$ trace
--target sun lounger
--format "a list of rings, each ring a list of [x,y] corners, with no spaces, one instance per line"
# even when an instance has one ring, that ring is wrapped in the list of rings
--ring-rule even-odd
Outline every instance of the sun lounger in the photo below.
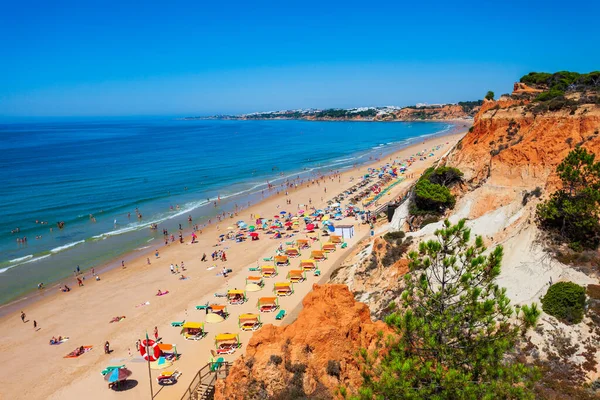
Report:
[[[348,246],[347,242],[343,242],[345,243],[342,243],[341,248],[343,249],[347,247]]]
[[[208,308],[209,303],[208,302],[203,305],[197,305],[196,308],[198,310],[206,310],[207,306]],[[217,297],[215,293],[216,298]]]
[[[319,276],[321,275],[321,271],[318,269],[317,268],[314,272],[314,276]]]
[[[258,267],[250,267],[249,270],[251,272],[260,271],[260,268]],[[268,261],[270,260],[265,260]]]
[[[286,313],[286,311],[282,309],[281,309],[278,313],[275,318],[277,319],[275,320],[282,320],[284,317]]]
[[[240,347],[239,344],[222,344],[217,350],[217,354],[232,354]]]
[[[172,385],[176,383],[177,383],[178,378],[183,374],[177,370],[176,370],[172,372],[170,371],[163,371],[160,376],[157,377],[157,381],[159,385]]]
[[[227,297],[227,293],[215,293],[214,296],[217,297]]]
[[[183,325],[185,322],[185,320],[181,321],[177,321],[171,322],[171,326],[174,327],[179,327],[183,326]]]
[[[120,365],[118,366],[109,366],[105,368],[105,369],[101,371],[101,373],[103,376],[107,374],[116,369],[125,368],[125,365]]]
[[[269,257],[267,258],[263,258],[263,261],[267,262],[272,261],[273,261],[273,257]]]

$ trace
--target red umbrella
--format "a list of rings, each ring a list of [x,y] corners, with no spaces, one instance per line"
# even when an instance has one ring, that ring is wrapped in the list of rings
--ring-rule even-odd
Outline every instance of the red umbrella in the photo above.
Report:
[[[250,236],[255,237],[259,236],[258,235],[258,233],[254,232],[250,233]]]
[[[289,222],[289,221],[285,223],[285,226],[291,226],[292,224],[292,222]]]
[[[313,224],[308,224],[306,227],[307,230],[313,230],[315,227],[315,225]]]
[[[279,215],[275,215],[274,218],[279,218]]]

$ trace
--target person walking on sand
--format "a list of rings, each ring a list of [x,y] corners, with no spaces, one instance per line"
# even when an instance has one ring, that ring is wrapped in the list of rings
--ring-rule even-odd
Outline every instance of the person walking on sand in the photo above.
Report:
[[[37,328],[37,321],[35,320],[34,319],[33,324],[34,330],[38,329]]]
[[[147,259],[147,264],[150,265],[151,263],[149,257]]]
[[[141,340],[139,339],[135,342],[136,350],[137,351],[139,351],[141,343]]]
[[[25,319],[26,315],[22,310],[21,312],[21,316],[20,316],[23,323],[25,323]]]
[[[110,354],[110,346],[108,341],[106,341],[104,345],[104,348],[105,354]]]
[[[154,331],[155,340],[158,341],[158,337],[159,335],[157,326],[155,326]]]
[[[124,260],[122,260],[122,268],[125,268]]]

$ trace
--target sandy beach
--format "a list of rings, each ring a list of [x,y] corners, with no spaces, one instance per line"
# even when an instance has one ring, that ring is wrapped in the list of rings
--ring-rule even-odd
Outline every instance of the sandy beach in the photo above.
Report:
[[[216,248],[217,238],[238,220],[250,221],[251,214],[270,218],[284,210],[295,213],[301,205],[308,205],[310,198],[314,207],[321,208],[332,198],[355,184],[368,167],[377,167],[391,160],[403,160],[419,151],[442,146],[433,156],[413,163],[401,184],[395,186],[380,202],[391,200],[403,192],[421,172],[432,164],[464,135],[460,133],[430,138],[371,164],[343,172],[339,177],[327,177],[317,185],[305,185],[289,191],[288,197],[282,192],[244,210],[236,217],[204,228],[196,243],[192,244],[188,233],[183,244],[177,242],[157,248],[160,258],[145,254],[133,259],[126,258],[125,268],[117,268],[102,274],[100,281],[95,281],[87,271],[84,287],[78,287],[74,277],[69,285],[72,290],[66,294],[58,292],[24,309],[26,323],[22,322],[18,311],[0,318],[0,327],[3,338],[0,348],[6,359],[0,395],[1,399],[107,399],[111,398],[146,399],[150,397],[147,364],[139,361],[139,354],[135,348],[136,339],[145,339],[146,331],[152,339],[155,326],[163,343],[176,344],[181,357],[169,370],[177,369],[183,373],[178,383],[169,387],[161,387],[156,384],[157,369],[152,371],[154,394],[157,399],[180,399],[196,372],[210,360],[210,350],[214,348],[214,336],[218,333],[239,333],[242,346],[234,355],[224,356],[228,362],[242,354],[252,332],[239,332],[238,315],[255,311],[258,297],[272,295],[273,283],[286,281],[287,271],[298,266],[300,259],[308,258],[309,252],[305,249],[301,258],[291,259],[291,266],[280,268],[278,277],[265,280],[265,287],[259,292],[248,293],[248,303],[228,307],[230,317],[218,324],[205,324],[207,336],[199,341],[186,341],[180,334],[180,328],[171,327],[170,321],[205,321],[205,312],[196,310],[194,306],[210,302],[225,304],[225,298],[214,298],[214,293],[244,287],[246,277],[253,274],[247,268],[263,265],[262,259],[273,255],[280,244],[306,236],[302,231],[291,239],[270,239],[270,235],[260,233],[260,240],[242,242],[226,241]],[[109,391],[100,373],[105,366],[125,364],[133,373],[130,380],[137,381],[137,386],[122,392]],[[306,294],[320,278],[307,274],[308,280],[294,286],[295,292],[292,296],[280,298],[280,307],[290,313],[297,308]],[[369,233],[368,226],[349,218],[341,222],[355,225],[355,236],[347,241],[349,249]],[[346,251],[338,249],[319,265],[324,277],[341,258]],[[64,359],[65,355],[81,345],[94,346],[92,350],[75,359]],[[263,324],[291,323],[293,315],[289,315],[281,321],[275,321],[275,313],[261,314]],[[180,274],[172,274],[168,266],[184,262],[187,271],[181,272],[190,279],[180,280]],[[217,249],[227,253],[227,262],[212,262],[209,255]],[[49,338],[59,335],[69,337],[68,341],[59,345],[49,345]],[[226,278],[217,275],[223,266],[234,271]],[[108,340],[113,353],[106,355],[102,347]],[[114,316],[127,316],[119,322],[109,323]],[[159,289],[170,293],[159,297],[155,295]],[[202,253],[207,253],[208,262],[201,262]],[[208,270],[210,265],[216,265],[216,269]],[[33,326],[34,319],[38,326],[36,331]]]

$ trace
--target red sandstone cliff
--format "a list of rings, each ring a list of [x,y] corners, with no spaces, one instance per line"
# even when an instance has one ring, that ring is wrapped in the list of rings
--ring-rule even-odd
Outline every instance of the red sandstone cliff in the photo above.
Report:
[[[248,344],[245,355],[235,362],[227,379],[218,382],[215,396],[217,400],[273,398],[285,399],[300,395],[310,398],[336,398],[340,387],[344,387],[349,392],[354,392],[362,383],[359,367],[356,357],[357,351],[362,348],[371,349],[376,345],[379,335],[392,333],[382,321],[372,322],[368,307],[364,304],[355,301],[353,295],[345,285],[314,285],[312,292],[307,295],[303,301],[303,308],[296,321],[289,325],[280,327],[266,325],[254,334]]]
[[[554,111],[535,111],[536,104],[514,100],[505,100],[494,102],[486,102],[476,116],[472,130],[464,137],[448,160],[448,164],[455,166],[465,173],[466,180],[476,186],[485,181],[492,185],[528,187],[545,186],[546,181],[550,178],[550,186],[554,185],[553,173],[556,167],[575,145],[581,145],[596,153],[600,153],[600,106],[596,104],[583,104]]]

